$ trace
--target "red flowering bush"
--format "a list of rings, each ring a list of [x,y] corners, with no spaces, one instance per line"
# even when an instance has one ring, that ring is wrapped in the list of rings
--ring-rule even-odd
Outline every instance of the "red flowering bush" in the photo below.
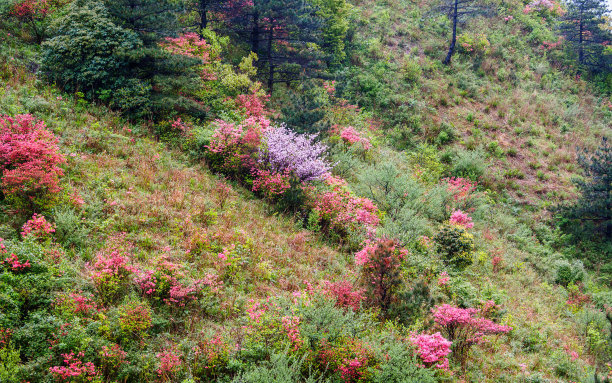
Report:
[[[77,354],[70,352],[61,356],[64,358],[64,366],[56,366],[49,368],[49,372],[53,375],[56,380],[62,382],[78,383],[93,382],[101,382],[101,379],[97,370],[94,364],[90,362],[83,362],[82,359],[85,353],[81,352]]]
[[[468,214],[461,211],[461,210],[457,210],[452,213],[449,222],[452,225],[456,225],[467,229],[468,228],[472,228],[474,225],[472,221],[472,219]]]
[[[257,158],[263,132],[269,127],[269,121],[265,120],[261,121],[251,116],[240,124],[231,123],[221,120],[216,120],[215,123],[216,128],[211,138],[210,143],[205,147],[209,152],[209,162],[213,170],[238,178],[242,178],[251,174],[257,167]]]
[[[122,305],[119,309],[119,327],[123,335],[128,339],[135,337],[138,338],[142,338],[146,335],[146,331],[152,326],[152,313],[150,308],[146,303],[133,301]]]
[[[511,327],[498,324],[489,319],[484,316],[490,311],[486,304],[483,309],[468,308],[464,309],[446,304],[435,307],[432,311],[436,325],[440,329],[447,339],[453,343],[453,356],[464,366],[470,350],[473,345],[483,342],[486,335],[491,335],[504,334],[512,331]]]
[[[333,282],[326,281],[323,289],[324,294],[333,297],[336,301],[336,305],[339,307],[352,308],[355,312],[360,308],[361,304],[365,299],[365,289],[354,289],[352,283],[346,280],[338,282],[331,283]]]
[[[367,243],[363,250],[356,254],[356,262],[362,266],[361,272],[362,283],[366,291],[366,296],[370,304],[381,308],[384,314],[390,309],[398,289],[402,282],[400,271],[401,261],[406,256],[406,251],[400,248],[394,240],[386,239],[380,239],[373,243]]]
[[[256,92],[251,93],[238,95],[235,100],[237,105],[239,109],[242,109],[247,117],[267,118],[269,113],[266,108],[266,104],[269,100],[270,96],[268,95],[261,95]]]
[[[438,332],[432,335],[426,334],[414,334],[409,338],[411,343],[416,347],[416,351],[421,360],[424,362],[427,367],[433,367],[447,370],[449,367],[449,362],[447,358],[451,351],[451,345],[452,343],[445,338]]]
[[[265,170],[257,169],[253,172],[255,177],[253,181],[252,191],[261,193],[266,199],[273,200],[283,195],[288,190],[291,188],[290,177],[289,171],[287,170],[281,173]]]
[[[342,381],[346,383],[365,382],[371,377],[371,370],[377,366],[374,353],[370,346],[357,339],[348,338],[343,340],[337,345],[332,345],[323,340],[319,352],[319,359],[323,368],[328,368],[340,374]]]
[[[165,305],[183,307],[189,302],[197,299],[198,294],[204,281],[198,280],[187,283],[182,281],[185,277],[182,271],[182,266],[171,262],[166,258],[162,258],[158,261],[155,269],[142,272],[135,278],[135,282],[144,296],[156,301],[165,303]]]
[[[45,123],[37,120],[31,115],[18,115],[14,117],[0,116],[0,189],[7,198],[21,207],[32,209],[36,207],[48,207],[54,201],[54,197],[60,190],[59,181],[64,171],[58,166],[65,162],[65,158],[59,151],[56,137],[46,127]]]
[[[75,315],[82,318],[92,318],[99,310],[96,304],[91,297],[85,296],[79,293],[63,293],[56,297],[54,304],[55,309],[66,316],[70,316]]]
[[[225,371],[232,349],[231,345],[223,340],[219,335],[212,338],[199,341],[197,345],[193,347],[193,362],[192,367],[194,376],[201,381],[214,381],[217,376]]]
[[[335,131],[339,131],[340,138],[349,146],[356,144],[361,143],[363,150],[369,150],[372,146],[370,140],[361,133],[360,133],[352,126],[342,128],[336,127]]]
[[[216,78],[214,71],[211,64],[219,58],[219,53],[214,50],[212,46],[202,39],[196,33],[190,32],[176,38],[168,37],[165,40],[162,45],[166,50],[171,53],[199,59],[203,62],[199,69],[201,78],[204,80],[215,80]]]
[[[303,344],[303,340],[300,335],[299,325],[300,323],[300,318],[297,316],[283,316],[281,319],[282,326],[284,331],[285,332],[292,347],[292,350],[295,351],[299,349]]]
[[[21,234],[23,238],[31,235],[35,238],[41,240],[49,238],[51,234],[55,232],[54,225],[48,222],[43,215],[39,215],[35,213],[30,220],[29,220],[23,225]]]
[[[37,42],[40,43],[45,36],[45,31],[46,27],[45,20],[61,6],[67,2],[63,0],[19,0],[13,4],[10,14],[16,18],[22,23],[27,24],[30,28]]]
[[[309,191],[313,211],[317,213],[323,223],[333,230],[341,234],[346,234],[352,231],[362,231],[374,228],[380,224],[380,212],[370,199],[364,198],[354,196],[348,189],[344,181],[330,176],[326,180],[327,185],[332,189],[321,193]]]
[[[13,253],[9,254],[4,243],[2,238],[0,238],[0,269],[6,269],[15,273],[29,269],[31,266],[29,260],[20,259]]]
[[[90,266],[90,274],[95,287],[101,299],[105,303],[113,303],[129,285],[131,275],[138,270],[130,264],[130,259],[129,248],[125,249],[124,239],[124,235],[119,236],[111,239],[105,248],[98,252],[93,262]]]
[[[101,360],[101,370],[104,376],[108,378],[116,377],[119,370],[122,366],[130,363],[127,360],[127,354],[118,344],[114,344],[110,347],[105,345],[99,353]]]
[[[156,354],[159,361],[159,366],[156,371],[161,380],[165,382],[173,381],[176,374],[179,370],[183,363],[180,356],[176,350],[172,349],[167,350]]]

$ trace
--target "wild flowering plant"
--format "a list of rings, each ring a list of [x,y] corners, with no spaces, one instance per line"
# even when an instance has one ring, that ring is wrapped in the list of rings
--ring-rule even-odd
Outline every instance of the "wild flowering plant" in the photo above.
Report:
[[[89,265],[90,273],[92,280],[101,299],[105,303],[112,303],[126,289],[129,284],[132,274],[138,270],[130,264],[130,248],[123,244],[126,235],[122,234],[118,236],[111,238],[105,247],[97,253],[93,263]]]
[[[40,240],[49,238],[51,234],[55,232],[54,225],[48,222],[43,215],[35,213],[30,220],[29,220],[23,225],[21,234],[23,238],[30,236]]]
[[[207,337],[198,341],[197,345],[192,348],[193,362],[192,367],[194,376],[198,377],[201,381],[211,381],[218,377],[225,369],[229,360],[232,350],[236,351],[236,347],[229,344],[220,336],[218,335],[211,338]]]
[[[348,383],[365,382],[369,378],[371,373],[377,366],[374,353],[370,346],[358,339],[347,338],[342,340],[337,344],[333,345],[324,340],[320,343],[319,359],[321,365],[339,373],[343,382]]]
[[[453,343],[453,356],[463,365],[465,364],[471,347],[484,341],[484,337],[488,335],[506,334],[513,329],[508,326],[498,324],[483,316],[489,311],[472,308],[461,308],[447,304],[443,304],[432,309],[434,320],[436,325],[442,332],[447,339]]]
[[[64,382],[77,383],[86,382],[101,381],[97,370],[95,366],[92,362],[83,362],[84,353],[82,351],[76,354],[73,352],[62,354],[65,365],[59,366],[54,366],[49,368],[49,372],[53,375],[56,380]]]
[[[9,254],[4,244],[4,240],[0,237],[0,269],[7,269],[15,273],[23,271],[28,269],[32,266],[28,260],[19,259],[17,255],[13,253]]]
[[[366,296],[370,304],[381,308],[384,314],[390,309],[398,289],[401,284],[400,268],[402,259],[407,255],[406,250],[403,249],[393,240],[383,238],[377,240],[374,244],[370,243],[359,253],[355,256],[362,266],[361,271],[362,284],[366,290]],[[359,254],[363,252],[366,254]]]
[[[312,206],[313,211],[317,214],[322,222],[329,228],[341,234],[345,234],[352,231],[368,231],[372,230],[380,224],[380,213],[378,209],[371,200],[353,195],[348,188],[345,181],[329,175],[325,178],[326,188],[322,191],[305,189]]]
[[[57,296],[54,303],[54,308],[66,316],[70,316],[75,315],[82,318],[92,318],[99,310],[95,302],[91,297],[83,295],[82,293],[76,293],[64,293]]]
[[[552,14],[557,16],[561,16],[565,14],[565,10],[564,10],[559,2],[552,0],[533,0],[523,9],[523,13],[527,14],[532,12],[541,11],[546,11]]]
[[[127,359],[127,353],[117,344],[113,344],[111,347],[104,345],[99,353],[101,360],[101,371],[104,376],[109,377],[115,377],[122,366],[130,363]]]
[[[445,338],[438,332],[431,334],[412,334],[409,339],[411,343],[415,346],[417,354],[424,363],[426,367],[434,367],[440,369],[448,370],[449,366],[449,362],[447,358],[451,351],[451,347],[452,343]]]
[[[364,133],[359,133],[353,126],[349,126],[342,128],[336,128],[339,132],[340,137],[347,145],[351,146],[355,144],[360,143],[364,150],[369,150],[372,146],[372,145],[369,139],[362,134]]]
[[[30,114],[12,117],[0,116],[0,177],[0,188],[6,197],[19,205],[31,208],[35,206],[46,206],[54,200],[53,196],[61,190],[59,183],[64,171],[59,166],[65,162],[65,158],[59,151],[56,137],[46,127],[45,123],[37,120]]]
[[[253,191],[261,193],[266,199],[273,200],[283,195],[285,192],[291,188],[291,184],[290,179],[291,175],[288,169],[281,173],[277,173],[266,170],[256,169],[254,172],[254,177],[252,189]]]
[[[452,213],[449,222],[452,225],[456,225],[466,229],[471,228],[474,226],[472,219],[468,214],[461,211],[461,210],[457,210]]]
[[[295,351],[299,349],[303,345],[303,341],[301,337],[299,327],[300,321],[300,317],[296,316],[283,316],[281,319],[282,325],[292,347],[292,350]]]
[[[359,310],[361,304],[365,299],[365,289],[355,289],[352,283],[347,280],[343,280],[338,282],[332,282],[326,281],[323,290],[324,295],[334,298],[338,307],[351,308],[355,311]]]
[[[324,144],[316,142],[316,135],[304,135],[293,132],[285,127],[281,126],[266,131],[263,136],[263,144],[259,151],[259,163],[264,167],[278,173],[288,171],[300,181],[304,182],[321,179],[331,170],[331,165],[323,158],[327,148]]]
[[[163,256],[157,263],[155,269],[143,271],[134,278],[135,282],[144,296],[158,302],[162,302],[169,306],[183,307],[188,303],[196,299],[205,281],[198,280],[187,282],[182,271],[183,266],[172,262]]]
[[[214,61],[218,59],[218,53],[213,50],[211,45],[209,44],[196,33],[190,32],[175,38],[168,36],[162,44],[166,51],[175,54],[199,59],[203,62],[200,68],[200,75],[203,80],[215,80],[216,76],[211,65]]]
[[[175,349],[168,349],[164,351],[156,354],[159,362],[159,366],[157,369],[157,373],[161,380],[165,382],[174,381],[174,377],[179,371],[183,363],[179,354]]]

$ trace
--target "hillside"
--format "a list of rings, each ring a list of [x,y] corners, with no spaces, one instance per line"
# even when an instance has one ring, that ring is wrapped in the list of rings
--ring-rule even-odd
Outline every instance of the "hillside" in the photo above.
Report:
[[[313,1],[326,21],[319,25],[308,16],[283,15],[277,2],[208,2],[209,27],[193,34],[194,4],[184,0],[153,14],[176,14],[175,33],[166,34],[166,20],[147,19],[149,30],[120,24],[122,2],[47,1],[0,2],[0,112],[0,382],[594,382],[609,376],[612,359],[610,239],[599,233],[581,237],[554,206],[575,203],[582,195],[574,179],[588,179],[576,156],[584,149],[592,153],[612,131],[612,106],[605,71],[578,75],[570,54],[556,44],[559,19],[552,9],[529,10],[525,2],[495,2],[495,16],[475,17],[460,25],[458,49],[448,67],[441,63],[448,47],[449,19],[432,11],[434,3],[399,1]],[[240,12],[259,6],[277,18],[263,19],[278,57],[268,56],[240,33]],[[317,37],[321,27],[320,53],[302,33]],[[307,64],[329,60],[325,71]]]

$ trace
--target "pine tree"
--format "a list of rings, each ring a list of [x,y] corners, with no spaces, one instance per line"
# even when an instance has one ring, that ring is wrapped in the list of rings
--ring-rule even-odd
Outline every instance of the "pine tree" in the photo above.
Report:
[[[567,12],[562,19],[560,30],[571,50],[575,52],[579,66],[581,71],[586,68],[597,71],[602,70],[610,70],[610,61],[606,62],[603,56],[606,40],[609,44],[612,34],[607,30],[602,29],[601,25],[605,24],[604,16],[607,12],[606,0],[569,0]]]
[[[491,5],[485,4],[480,0],[444,0],[442,4],[434,9],[435,11],[447,15],[452,24],[452,34],[448,52],[443,62],[446,65],[450,64],[452,57],[455,52],[458,26],[465,23],[468,19],[481,15],[489,15],[493,13],[493,9]]]
[[[584,152],[579,155],[578,160],[580,165],[584,170],[586,179],[574,181],[581,193],[581,197],[576,204],[565,209],[566,217],[572,222],[578,221],[584,225],[591,226],[594,234],[598,237],[608,241],[612,240],[612,148],[607,138],[604,137],[599,148],[594,153],[590,154]]]
[[[241,39],[249,42],[249,49],[258,55],[259,72],[265,79],[271,92],[275,83],[284,82],[290,83],[300,78],[317,76],[318,70],[322,69],[324,56],[320,46],[322,42],[322,29],[324,20],[318,13],[318,8],[308,1],[302,0],[255,0],[251,2],[243,0],[228,1],[224,9],[227,27]]]

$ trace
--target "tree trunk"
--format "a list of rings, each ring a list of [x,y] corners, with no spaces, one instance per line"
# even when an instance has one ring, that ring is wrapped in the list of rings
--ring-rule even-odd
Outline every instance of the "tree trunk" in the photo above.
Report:
[[[452,56],[454,53],[456,42],[457,29],[458,7],[458,1],[460,0],[455,0],[454,3],[453,18],[452,16],[453,26],[452,39],[450,45],[448,53],[446,57],[443,62],[443,64],[448,65],[450,64]]]
[[[271,95],[273,91],[274,81],[274,69],[275,69],[272,57],[273,52],[272,51],[273,47],[274,29],[274,25],[270,22],[268,34],[268,50],[267,48],[268,60],[269,71],[268,78],[268,86],[269,92]]]
[[[200,24],[200,37],[204,39],[203,30],[207,28],[208,19],[207,18],[207,11],[208,0],[200,0],[199,5],[199,11],[201,19]]]
[[[253,15],[253,27],[251,31],[251,51],[259,55],[259,37],[260,33],[259,20],[259,12],[256,10]]]

